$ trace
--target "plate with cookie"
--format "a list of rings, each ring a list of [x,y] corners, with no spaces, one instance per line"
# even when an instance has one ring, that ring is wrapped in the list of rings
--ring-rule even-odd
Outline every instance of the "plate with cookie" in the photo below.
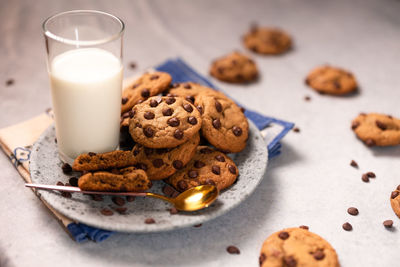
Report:
[[[144,73],[140,78],[125,85],[122,97],[120,150],[103,153],[95,153],[88,151],[78,156],[71,166],[62,162],[58,156],[54,125],[49,127],[34,145],[31,157],[30,170],[33,183],[54,185],[59,184],[78,186],[81,190],[92,191],[125,192],[151,192],[173,197],[191,188],[201,185],[214,185],[220,192],[217,200],[207,208],[193,212],[178,211],[168,203],[153,198],[61,193],[56,191],[38,191],[39,196],[56,210],[75,221],[107,230],[142,233],[166,231],[200,224],[215,218],[234,208],[247,198],[255,189],[263,177],[267,167],[268,153],[263,137],[255,125],[245,117],[240,107],[232,100],[222,93],[196,83],[189,82],[171,85],[171,78],[168,73],[160,72]]]

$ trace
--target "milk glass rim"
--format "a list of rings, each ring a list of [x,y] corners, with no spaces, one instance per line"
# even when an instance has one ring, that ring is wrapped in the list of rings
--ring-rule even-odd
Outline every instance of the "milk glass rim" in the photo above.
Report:
[[[45,36],[54,40],[67,44],[81,47],[102,45],[103,44],[116,40],[122,36],[125,28],[125,23],[119,18],[111,14],[105,12],[94,10],[70,10],[72,11],[67,11],[55,14],[49,17],[44,21],[42,25],[43,31]],[[107,16],[117,21],[120,25],[120,29],[117,33],[113,34],[109,37],[100,39],[83,41],[79,40],[75,40],[61,37],[47,29],[47,23],[56,18],[67,15],[74,14],[78,14],[80,13],[97,14]]]

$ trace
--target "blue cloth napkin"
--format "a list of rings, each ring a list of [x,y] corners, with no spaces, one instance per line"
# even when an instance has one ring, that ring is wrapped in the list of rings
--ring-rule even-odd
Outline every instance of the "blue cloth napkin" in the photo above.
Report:
[[[195,71],[180,58],[168,60],[155,68],[156,70],[166,72],[170,74],[174,83],[185,82],[191,81],[219,90],[208,80]],[[262,130],[268,127],[273,123],[283,126],[282,130],[267,144],[270,159],[271,158],[279,155],[281,146],[279,142],[294,125],[295,124],[266,116],[251,110],[245,109],[245,115],[261,130]],[[91,227],[81,223],[71,223],[67,227],[74,239],[79,243],[91,240],[97,242],[101,242],[105,240],[115,233],[113,232]]]

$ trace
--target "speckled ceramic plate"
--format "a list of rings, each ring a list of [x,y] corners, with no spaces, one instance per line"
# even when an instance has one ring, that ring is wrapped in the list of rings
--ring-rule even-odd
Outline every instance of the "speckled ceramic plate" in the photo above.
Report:
[[[250,131],[248,144],[245,150],[239,153],[230,155],[238,166],[240,175],[237,182],[229,188],[221,192],[219,198],[209,207],[200,211],[189,213],[181,212],[175,215],[170,215],[168,209],[172,206],[158,199],[136,197],[135,201],[126,203],[127,215],[121,215],[115,212],[113,216],[105,216],[100,213],[101,208],[111,208],[116,207],[109,196],[105,196],[103,201],[99,202],[92,200],[89,196],[76,193],[70,198],[63,198],[59,192],[39,190],[41,197],[55,209],[69,218],[88,225],[104,229],[125,232],[154,232],[171,230],[203,223],[219,216],[234,208],[250,195],[260,182],[267,167],[268,153],[265,143],[259,131],[254,124],[250,122]],[[58,180],[66,183],[73,174],[69,176],[62,173],[61,167],[62,163],[58,156],[57,146],[55,142],[55,130],[52,126],[47,129],[33,146],[30,165],[31,178],[33,183],[56,185]],[[162,194],[162,188],[165,184],[161,181],[155,181],[150,191]],[[157,222],[154,224],[144,224],[145,218],[152,218]]]

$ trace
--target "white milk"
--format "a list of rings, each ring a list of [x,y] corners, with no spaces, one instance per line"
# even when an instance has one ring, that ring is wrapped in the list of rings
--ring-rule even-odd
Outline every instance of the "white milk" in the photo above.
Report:
[[[50,65],[50,79],[52,91],[52,100],[55,117],[57,141],[61,158],[66,162],[70,162],[81,153],[88,152],[105,152],[115,150],[119,143],[119,131],[121,104],[122,78],[122,67],[119,59],[109,52],[96,48],[86,48],[68,51],[55,57]]]

